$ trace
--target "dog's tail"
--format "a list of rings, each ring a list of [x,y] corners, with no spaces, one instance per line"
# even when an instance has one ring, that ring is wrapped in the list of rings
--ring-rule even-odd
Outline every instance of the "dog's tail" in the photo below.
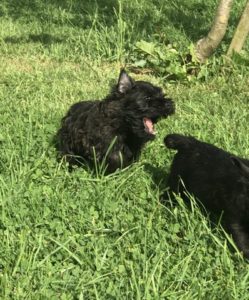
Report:
[[[164,139],[164,144],[165,144],[167,148],[177,150],[186,150],[190,148],[196,142],[195,138],[181,135],[179,134],[168,134]]]

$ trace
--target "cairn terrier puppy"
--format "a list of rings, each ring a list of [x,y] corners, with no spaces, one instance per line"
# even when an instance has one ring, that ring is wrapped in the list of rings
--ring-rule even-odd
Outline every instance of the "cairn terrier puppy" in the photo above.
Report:
[[[168,148],[177,150],[172,165],[168,181],[170,189],[175,193],[180,193],[185,199],[187,196],[186,191],[195,196],[205,207],[209,211],[219,217],[222,213],[222,219],[224,226],[233,237],[238,247],[243,253],[245,257],[249,259],[249,160],[235,156],[213,145],[198,140],[192,137],[175,134],[166,135],[164,142]]]
[[[105,172],[110,173],[119,168],[126,167],[139,157],[141,150],[145,143],[155,138],[155,134],[154,125],[159,119],[164,118],[174,113],[174,104],[172,100],[165,97],[161,88],[145,81],[136,81],[129,76],[125,70],[121,70],[117,84],[112,89],[109,95],[102,100],[97,100],[83,101],[73,104],[64,118],[62,119],[61,126],[57,134],[57,148],[61,156],[64,156],[69,163],[69,165],[87,163],[91,165],[96,162],[101,164],[104,160],[106,168]]]

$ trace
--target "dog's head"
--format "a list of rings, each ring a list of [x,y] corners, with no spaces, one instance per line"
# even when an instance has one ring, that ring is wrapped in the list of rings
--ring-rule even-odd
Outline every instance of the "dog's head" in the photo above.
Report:
[[[169,98],[166,98],[162,91],[162,89],[148,82],[144,81],[136,81],[131,78],[124,70],[121,70],[119,78],[118,83],[115,88],[115,93],[123,104],[123,111],[124,117],[128,126],[133,132],[136,135],[141,138],[148,139],[153,139],[155,135],[154,125],[159,119],[164,118],[174,113],[174,109],[175,110],[173,101]]]

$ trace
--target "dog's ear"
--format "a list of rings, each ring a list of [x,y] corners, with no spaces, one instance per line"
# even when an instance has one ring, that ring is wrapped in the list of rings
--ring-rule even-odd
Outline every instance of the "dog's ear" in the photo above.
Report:
[[[242,174],[243,175],[248,178],[249,178],[249,167],[238,158],[233,156],[231,156],[231,159],[234,165],[239,168],[239,169]]]
[[[127,91],[131,89],[134,85],[134,80],[128,75],[124,69],[121,69],[117,86],[118,91],[123,94],[127,93]]]

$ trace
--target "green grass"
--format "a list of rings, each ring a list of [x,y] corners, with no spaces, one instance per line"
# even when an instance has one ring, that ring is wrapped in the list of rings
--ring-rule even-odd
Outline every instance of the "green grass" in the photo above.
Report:
[[[245,1],[235,4],[231,19],[231,26],[221,46],[206,72],[205,80],[196,80],[191,83],[181,82],[169,83],[156,76],[131,74],[136,78],[144,79],[163,86],[167,94],[176,101],[176,115],[157,124],[158,138],[146,146],[139,161],[126,169],[106,177],[95,176],[83,168],[69,174],[64,164],[56,162],[56,153],[52,141],[61,119],[71,104],[82,99],[99,99],[106,95],[109,89],[109,83],[116,80],[120,67],[124,62],[129,63],[136,42],[142,39],[163,43],[169,42],[175,44],[180,53],[207,31],[217,2],[196,0],[186,1],[147,0],[107,1],[31,1],[3,1],[0,5],[0,230],[0,299],[205,299],[248,299],[249,267],[220,226],[212,226],[206,217],[201,214],[193,198],[192,209],[188,209],[181,199],[177,197],[178,205],[163,206],[160,202],[160,195],[166,190],[166,180],[174,153],[164,148],[162,141],[164,136],[171,132],[191,134],[241,156],[249,157],[248,121],[249,73],[247,68],[239,65],[225,66],[218,57],[227,49],[234,28]],[[244,50],[249,49],[248,41]]]

